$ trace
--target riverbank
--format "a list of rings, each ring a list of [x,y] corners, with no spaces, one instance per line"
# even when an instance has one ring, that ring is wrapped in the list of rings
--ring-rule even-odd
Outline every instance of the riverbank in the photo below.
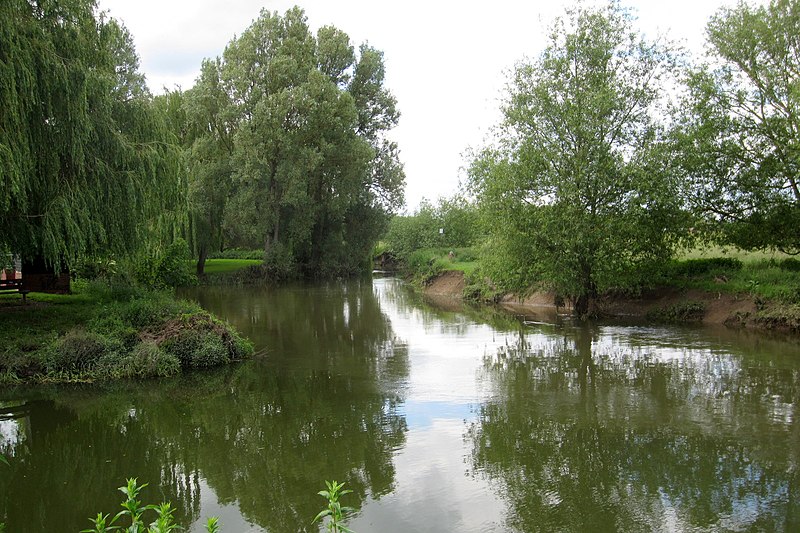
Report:
[[[782,331],[800,334],[800,305],[762,298],[751,294],[726,292],[722,290],[711,291],[694,288],[663,287],[644,291],[635,296],[620,294],[605,294],[597,301],[597,310],[601,316],[649,319],[656,322],[722,324],[731,327]],[[570,302],[560,302],[556,307],[556,293],[545,291],[533,291],[523,297],[508,293],[498,297],[497,304],[515,311],[542,310],[571,313]],[[457,299],[464,298],[468,282],[462,271],[451,270],[442,272],[429,280],[422,290],[425,295],[438,298],[447,297]]]
[[[101,283],[75,283],[71,295],[29,294],[27,305],[16,295],[0,296],[0,383],[88,382],[130,378],[168,377],[189,369],[216,366],[240,360],[253,353],[253,346],[229,325],[203,310],[196,303],[175,299],[170,293],[146,291],[131,287],[114,287]]]

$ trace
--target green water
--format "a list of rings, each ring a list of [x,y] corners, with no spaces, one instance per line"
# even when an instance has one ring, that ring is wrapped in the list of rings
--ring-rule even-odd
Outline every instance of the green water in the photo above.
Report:
[[[172,380],[93,386],[20,388],[0,390],[0,445],[11,466],[0,466],[0,508],[9,532],[77,531],[89,526],[88,516],[117,511],[121,495],[115,490],[131,475],[151,484],[143,492],[149,502],[168,500],[177,506],[179,519],[196,532],[208,516],[219,515],[226,533],[317,531],[309,522],[325,503],[316,493],[328,478],[346,482],[353,491],[343,502],[359,510],[349,524],[356,532],[653,531],[800,531],[800,426],[796,422],[800,389],[800,343],[796,340],[734,331],[606,324],[579,325],[551,316],[520,316],[491,309],[476,309],[451,302],[428,303],[391,278],[281,289],[201,287],[186,294],[237,326],[260,350],[254,361]]]

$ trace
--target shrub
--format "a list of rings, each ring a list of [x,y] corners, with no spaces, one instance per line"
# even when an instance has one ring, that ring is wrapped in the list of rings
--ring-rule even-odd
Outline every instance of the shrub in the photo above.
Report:
[[[165,351],[175,357],[180,362],[181,366],[191,368],[208,367],[230,362],[230,353],[220,337],[211,332],[192,329],[185,329],[162,344]]]
[[[184,239],[177,239],[161,253],[142,254],[127,263],[127,267],[133,280],[138,284],[150,289],[163,289],[197,284],[197,279],[192,269],[190,249]]]
[[[197,283],[197,279],[191,267],[191,261],[192,257],[188,245],[184,239],[178,239],[167,247],[164,253],[158,260],[156,272],[155,287],[160,288],[184,286],[193,285]]]
[[[71,269],[71,272],[75,277],[86,280],[105,279],[111,279],[119,273],[117,262],[111,258],[96,258],[85,258],[82,262]]]
[[[157,345],[154,341],[143,341],[135,346],[129,354],[118,362],[115,371],[118,377],[167,377],[180,373],[181,364],[176,356],[168,353]]]
[[[261,270],[266,278],[272,281],[283,281],[291,279],[297,276],[298,269],[293,256],[289,250],[281,243],[275,243],[264,256],[264,261]]]
[[[465,275],[465,286],[463,290],[463,297],[467,300],[478,302],[497,303],[502,297],[504,293],[496,286],[478,269],[471,273]]]
[[[792,258],[787,258],[777,262],[777,266],[782,270],[794,272],[800,272],[800,260]]]
[[[117,313],[122,321],[140,329],[160,324],[172,317],[191,312],[199,312],[199,307],[188,302],[173,299],[163,294],[152,294],[147,298],[137,298],[125,303],[118,303],[111,311]]]
[[[48,372],[82,372],[92,370],[103,355],[112,348],[106,339],[99,334],[81,329],[73,329],[53,343],[48,351],[45,365]]]
[[[107,338],[111,338],[118,342],[124,349],[130,350],[138,341],[138,330],[129,323],[126,323],[118,313],[108,311],[109,308],[105,308],[105,312],[100,313],[88,323],[89,329],[102,335]]]
[[[676,261],[672,263],[672,274],[677,277],[692,277],[709,274],[715,274],[729,272],[735,272],[741,270],[743,266],[742,261],[738,259],[729,257],[717,257],[713,258],[690,259],[681,261]]]

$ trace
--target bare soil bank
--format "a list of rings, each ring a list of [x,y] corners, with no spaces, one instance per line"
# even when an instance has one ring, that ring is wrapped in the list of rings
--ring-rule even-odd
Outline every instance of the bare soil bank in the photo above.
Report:
[[[671,288],[661,288],[643,292],[641,296],[635,297],[610,294],[604,295],[597,303],[597,310],[601,315],[613,317],[642,317],[667,316],[672,311],[691,307],[699,310],[695,315],[684,320],[706,324],[723,324],[730,327],[745,327],[755,329],[766,329],[800,333],[800,306],[789,306],[771,302],[763,302],[746,295]],[[458,271],[447,271],[434,278],[423,290],[427,296],[462,298],[465,282],[463,273]],[[528,309],[532,311],[556,310],[554,293],[538,291],[521,298],[513,294],[506,294],[499,305],[518,311]],[[560,312],[571,312],[569,302],[556,309]]]

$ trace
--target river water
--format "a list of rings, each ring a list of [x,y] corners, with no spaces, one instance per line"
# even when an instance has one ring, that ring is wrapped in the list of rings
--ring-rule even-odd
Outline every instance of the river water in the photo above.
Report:
[[[88,516],[117,512],[122,495],[115,490],[130,476],[151,484],[142,493],[146,502],[172,501],[180,521],[199,533],[207,516],[219,516],[225,533],[317,531],[310,521],[326,502],[316,494],[327,478],[345,482],[352,492],[342,502],[358,510],[348,525],[357,532],[654,531],[800,531],[800,425],[796,422],[800,390],[800,345],[799,340],[718,329],[575,323],[553,316],[520,316],[490,308],[475,308],[448,301],[432,304],[391,278],[355,282],[275,288],[200,287],[184,294],[234,324],[257,345],[258,355],[246,363],[169,380],[94,386],[18,388],[0,391],[0,444],[11,465],[0,465],[0,506],[9,532],[77,531],[90,526]]]

